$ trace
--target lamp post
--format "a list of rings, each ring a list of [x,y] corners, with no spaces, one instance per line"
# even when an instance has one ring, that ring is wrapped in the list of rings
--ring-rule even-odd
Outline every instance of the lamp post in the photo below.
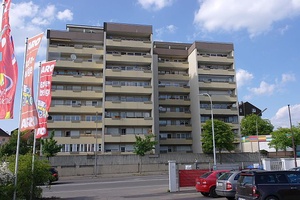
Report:
[[[256,133],[257,137],[258,149],[258,153],[259,165],[261,168],[261,161],[260,146],[258,132],[258,122],[256,117]],[[258,116],[263,113],[263,112],[267,110],[267,108],[266,108],[259,113],[256,115]]]
[[[207,93],[201,93],[198,95],[207,96],[208,96],[210,101],[211,109],[211,120],[212,128],[213,144],[213,169],[216,169],[216,155],[215,140],[214,126],[213,111],[213,107],[212,100],[211,96]]]
[[[294,163],[295,167],[297,167],[297,163],[296,152],[295,146],[294,135],[292,128],[292,123],[290,109],[290,105],[288,105],[289,118],[290,122],[290,126],[292,138],[292,145],[293,149]]]

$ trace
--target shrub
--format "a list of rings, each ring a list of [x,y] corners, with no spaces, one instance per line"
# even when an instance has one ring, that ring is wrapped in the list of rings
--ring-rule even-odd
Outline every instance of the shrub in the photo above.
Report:
[[[9,171],[7,162],[2,162],[4,163],[0,163],[0,195],[0,200],[11,199],[14,191],[14,177],[12,172],[10,171]]]

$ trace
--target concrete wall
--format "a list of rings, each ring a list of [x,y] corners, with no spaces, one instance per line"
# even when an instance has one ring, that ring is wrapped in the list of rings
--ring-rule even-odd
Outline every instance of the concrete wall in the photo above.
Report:
[[[58,156],[50,158],[50,162],[52,166],[56,167],[59,172],[60,176],[71,176],[92,175],[96,174],[101,175],[105,175],[123,173],[139,173],[139,157],[136,155],[97,155],[97,167],[95,167],[95,159],[94,155],[83,156],[79,155],[70,156]],[[184,169],[186,165],[191,165],[195,167],[197,162],[198,169],[207,169],[212,168],[213,158],[212,154],[194,154],[192,153],[188,154],[170,154],[148,155],[142,157],[142,166],[141,173],[154,172],[159,172],[164,173],[168,172],[168,160],[175,160],[179,169]],[[240,167],[245,167],[254,163],[257,163],[258,157],[258,153],[222,153],[222,163],[239,164]],[[217,154],[217,161],[219,164],[219,154]]]

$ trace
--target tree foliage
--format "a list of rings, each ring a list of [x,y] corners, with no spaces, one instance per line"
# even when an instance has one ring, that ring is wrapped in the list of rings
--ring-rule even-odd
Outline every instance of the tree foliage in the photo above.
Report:
[[[43,197],[42,196],[42,188],[38,187],[41,185],[48,182],[50,180],[51,176],[49,169],[50,167],[49,162],[46,160],[35,159],[34,166],[34,170],[32,174],[32,156],[31,154],[27,154],[25,155],[20,155],[19,158],[18,162],[17,187],[16,192],[17,190],[17,198],[20,199],[30,199],[30,195],[31,196],[35,199]],[[10,171],[14,171],[15,167],[15,156],[10,156],[8,159],[9,165],[9,169]],[[13,194],[8,194],[11,198],[7,198],[9,199],[13,199],[11,195]],[[33,186],[33,190],[31,190],[31,186]]]
[[[269,147],[272,147],[276,149],[276,151],[279,150],[286,150],[288,147],[293,148],[292,139],[292,133],[290,128],[284,128],[280,127],[275,131],[271,133],[272,137],[272,139],[269,143]],[[295,145],[300,145],[300,125],[292,127],[292,131],[293,131]]]
[[[216,149],[221,153],[222,149],[229,151],[229,152],[235,149],[235,147],[233,143],[235,138],[235,136],[232,130],[231,126],[222,121],[218,120],[214,120],[214,125],[215,145]],[[212,153],[213,151],[213,143],[212,126],[212,122],[211,120],[207,120],[203,127],[202,140],[202,144],[203,152],[206,153]]]
[[[43,155],[45,155],[47,157],[48,161],[50,157],[54,157],[59,151],[60,153],[60,151],[62,147],[61,145],[58,145],[56,140],[54,140],[54,131],[52,131],[49,138],[43,139],[41,141],[42,147],[42,151]]]
[[[249,115],[248,115],[242,119],[241,124],[241,135],[243,136],[256,135],[258,131],[258,135],[267,135],[271,134],[274,128],[274,127],[269,120],[262,119],[260,116],[253,114]],[[257,122],[257,131],[256,128],[256,120]]]
[[[155,148],[155,146],[157,143],[158,142],[152,139],[155,137],[153,134],[149,134],[144,136],[146,137],[143,139],[142,137],[135,135],[136,143],[135,141],[134,148],[134,153],[140,156],[143,156],[148,152]]]
[[[0,158],[7,156],[15,155],[16,154],[18,134],[18,130],[15,130],[12,134],[10,139],[7,143],[0,147]],[[32,139],[28,139],[21,137],[26,133],[22,133],[21,131],[20,136],[19,153],[20,155],[24,155],[30,152],[31,150],[32,143]]]

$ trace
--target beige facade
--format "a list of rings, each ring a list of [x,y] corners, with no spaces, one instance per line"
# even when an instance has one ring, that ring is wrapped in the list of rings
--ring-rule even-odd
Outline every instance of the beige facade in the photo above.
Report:
[[[52,103],[49,113],[53,119],[48,121],[49,131],[55,130],[55,138],[63,147],[61,154],[93,154],[96,150],[100,153],[132,153],[136,135],[143,136],[150,133],[155,134],[158,144],[155,149],[156,153],[192,152],[201,153],[201,126],[210,116],[210,106],[208,97],[198,95],[205,92],[212,96],[214,117],[232,125],[238,139],[239,132],[233,44],[196,42],[192,44],[152,41],[152,26],[109,23],[104,23],[103,27],[67,25],[67,31],[48,30],[47,37],[48,41],[47,60],[57,60],[52,85]]]

